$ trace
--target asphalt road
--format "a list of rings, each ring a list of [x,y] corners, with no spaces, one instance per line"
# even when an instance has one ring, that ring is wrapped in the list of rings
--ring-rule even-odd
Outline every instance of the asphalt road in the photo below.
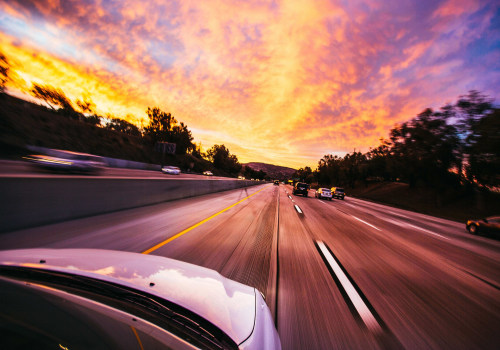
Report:
[[[496,349],[500,343],[500,242],[492,238],[468,235],[463,224],[397,209],[348,197],[344,200],[325,201],[314,198],[312,190],[308,198],[293,196],[289,186],[265,185],[218,193],[19,231],[1,234],[0,248],[57,247],[117,249],[166,256],[214,269],[225,276],[256,287],[263,292],[274,316],[284,349],[377,349],[396,348],[419,349]]]
[[[228,179],[224,177],[212,176],[208,176],[192,173],[182,173],[178,175],[173,175],[165,174],[159,171],[122,168],[116,168],[106,167],[98,174],[70,174],[62,172],[59,173],[45,170],[38,167],[27,161],[4,160],[0,160],[0,177],[29,177],[34,178],[45,177],[54,178],[69,177],[73,178],[77,177],[90,178],[95,177],[104,178],[108,178],[155,179],[211,179]]]

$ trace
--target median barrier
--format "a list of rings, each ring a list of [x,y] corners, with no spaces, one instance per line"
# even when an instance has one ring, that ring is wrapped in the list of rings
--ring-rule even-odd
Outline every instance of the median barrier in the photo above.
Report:
[[[207,179],[200,180],[192,179],[149,179],[62,177],[64,178],[2,177],[0,181],[0,232],[10,231],[68,220],[154,204],[162,202],[261,184],[260,182],[243,180]]]

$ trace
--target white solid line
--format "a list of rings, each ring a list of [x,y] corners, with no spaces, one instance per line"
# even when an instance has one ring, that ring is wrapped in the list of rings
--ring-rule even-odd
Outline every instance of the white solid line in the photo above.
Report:
[[[298,213],[302,214],[303,213],[299,206],[295,204],[294,206]]]
[[[369,223],[363,220],[356,217],[357,216],[351,216],[355,219],[375,229],[381,231],[380,229]]]
[[[409,226],[414,228],[428,233],[433,235],[438,236],[445,239],[449,240],[450,239],[446,237],[431,231],[424,228],[419,227],[411,224],[406,224]]]
[[[431,231],[424,228],[419,227],[411,224],[396,220],[386,219],[384,220],[391,223],[392,223],[401,227],[408,227],[408,226],[428,233],[442,238],[448,240],[449,240],[449,238],[436,233]]]
[[[322,241],[316,241],[324,257],[325,257],[333,271],[339,280],[348,296],[368,329],[375,333],[382,332],[381,328],[377,321],[360,296],[350,281],[335,260],[328,250],[325,245]]]

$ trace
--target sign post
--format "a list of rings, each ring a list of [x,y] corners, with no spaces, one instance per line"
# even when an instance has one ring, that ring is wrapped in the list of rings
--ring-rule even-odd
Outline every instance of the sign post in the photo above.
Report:
[[[176,149],[176,145],[175,143],[161,142],[157,142],[155,146],[155,150],[162,153],[161,168],[163,168],[165,161],[165,155],[166,153],[171,154],[175,154]]]

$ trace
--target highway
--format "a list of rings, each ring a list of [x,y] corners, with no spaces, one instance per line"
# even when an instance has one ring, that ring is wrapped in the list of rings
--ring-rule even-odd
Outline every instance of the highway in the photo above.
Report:
[[[46,171],[26,161],[12,160],[0,160],[0,178],[5,177],[11,177],[38,178],[42,177],[53,178],[91,178],[95,177],[102,178],[118,178],[141,179],[188,179],[186,180],[195,179],[227,179],[224,177],[212,176],[208,176],[192,173],[182,173],[178,175],[173,175],[165,174],[159,171],[124,168],[103,167],[102,171],[98,174],[75,174],[60,172],[59,174],[52,171]]]
[[[251,187],[200,196],[1,234],[1,249],[27,248],[31,247],[115,249],[169,257],[217,270],[224,276],[255,287],[263,292],[275,319],[283,349],[496,349],[500,343],[500,242],[492,238],[468,235],[463,224],[352,198],[328,201],[316,199],[311,190],[308,198],[291,195],[291,186],[264,184]]]

